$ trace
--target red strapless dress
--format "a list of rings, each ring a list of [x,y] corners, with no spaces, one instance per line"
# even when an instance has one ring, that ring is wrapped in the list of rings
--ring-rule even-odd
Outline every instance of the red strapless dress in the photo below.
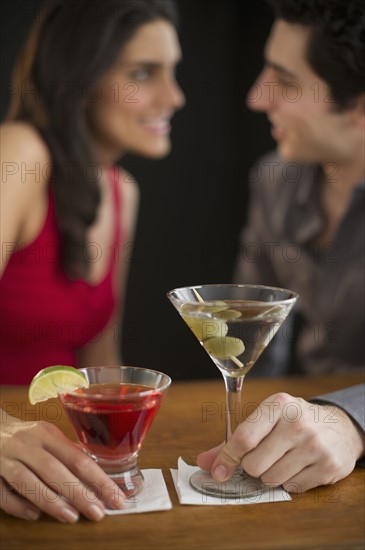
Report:
[[[118,177],[119,173],[117,169],[110,169],[109,173],[115,199],[115,230],[113,242],[106,252],[109,256],[107,273],[101,282],[95,286],[83,280],[69,280],[60,267],[60,235],[57,225],[53,194],[50,189],[48,209],[44,226],[36,239],[27,246],[20,246],[11,256],[0,282],[0,384],[29,384],[35,374],[41,369],[51,365],[62,364],[76,367],[76,350],[93,340],[97,339],[114,312],[116,305],[112,282],[120,241],[120,200]],[[89,253],[94,257],[101,253],[97,246],[90,245]]]

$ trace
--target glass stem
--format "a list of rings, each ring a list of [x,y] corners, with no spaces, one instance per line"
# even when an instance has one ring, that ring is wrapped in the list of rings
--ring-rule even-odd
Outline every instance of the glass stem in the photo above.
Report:
[[[244,376],[238,377],[231,377],[223,375],[225,383],[226,391],[226,442],[231,438],[232,434],[241,421],[241,395],[244,378]]]

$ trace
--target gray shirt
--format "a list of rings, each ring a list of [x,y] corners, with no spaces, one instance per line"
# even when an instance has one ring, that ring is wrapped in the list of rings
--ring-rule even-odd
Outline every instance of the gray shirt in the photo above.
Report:
[[[349,416],[365,431],[365,384],[359,384],[354,386],[313,398],[311,401],[323,404],[330,403],[336,405],[346,411]]]
[[[296,291],[300,296],[296,308],[258,361],[250,375],[263,375],[267,376],[284,375],[292,371],[311,374],[327,374],[359,371],[365,367],[365,278],[364,273],[365,239],[364,207],[365,203],[365,187],[363,181],[354,189],[350,205],[333,239],[319,247],[314,240],[321,230],[324,222],[320,207],[321,172],[317,166],[304,166],[291,162],[283,162],[275,152],[260,159],[251,172],[250,179],[251,196],[247,223],[242,232],[234,280],[240,283],[263,284],[287,288]],[[335,404],[344,409],[365,430],[364,412],[365,408],[364,385],[359,385],[315,399]],[[336,168],[334,164],[332,177],[336,178]]]
[[[329,374],[353,371],[365,367],[365,347],[364,343],[365,327],[365,279],[364,275],[365,235],[364,211],[365,199],[365,187],[363,182],[354,190],[351,203],[333,239],[321,246],[312,243],[321,230],[323,222],[319,201],[320,175],[318,168],[282,162],[276,153],[265,156],[255,167],[250,176],[251,194],[248,222],[242,233],[235,276],[236,282],[262,284],[287,288],[298,292],[299,298],[295,312],[287,321],[257,363],[252,374],[285,374],[292,366],[293,356],[296,362],[296,371],[313,374]]]

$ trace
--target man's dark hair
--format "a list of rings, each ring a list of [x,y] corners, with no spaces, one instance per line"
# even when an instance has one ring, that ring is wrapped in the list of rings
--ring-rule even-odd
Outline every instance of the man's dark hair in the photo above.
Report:
[[[293,24],[299,24],[311,27],[310,41],[307,51],[307,61],[313,70],[324,80],[328,82],[333,100],[337,103],[338,108],[345,109],[351,106],[355,98],[365,91],[365,0],[267,0],[274,10],[275,17]]]

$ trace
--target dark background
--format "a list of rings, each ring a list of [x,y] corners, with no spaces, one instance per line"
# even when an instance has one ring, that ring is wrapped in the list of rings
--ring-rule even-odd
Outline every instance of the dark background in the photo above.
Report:
[[[130,278],[126,297],[123,333],[120,337],[124,363],[161,370],[171,375],[173,379],[218,377],[220,374],[167,299],[166,291],[179,286],[230,282],[240,229],[245,220],[248,199],[247,172],[254,160],[273,146],[265,116],[250,112],[245,105],[245,96],[262,65],[262,51],[272,20],[271,12],[262,0],[247,2],[240,0],[179,0],[178,4],[181,22],[179,31],[184,59],[178,73],[178,80],[186,95],[187,105],[173,120],[173,152],[163,161],[149,161],[128,155],[121,163],[137,178],[141,191],[140,214],[132,258],[127,252],[124,259],[130,263]],[[7,103],[7,85],[16,55],[42,1],[2,1],[1,9],[1,118],[5,115]]]

